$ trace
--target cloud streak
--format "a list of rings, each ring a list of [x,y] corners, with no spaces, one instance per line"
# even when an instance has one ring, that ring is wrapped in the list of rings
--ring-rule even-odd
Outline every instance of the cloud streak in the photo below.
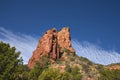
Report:
[[[120,53],[117,52],[112,50],[105,50],[100,47],[100,46],[92,44],[92,43],[87,42],[83,42],[81,43],[76,40],[72,40],[73,47],[75,48],[76,52],[79,56],[82,56],[87,58],[91,61],[95,63],[104,64],[102,65],[107,65],[113,63],[120,63]]]
[[[25,64],[27,64],[29,58],[31,57],[32,53],[37,45],[38,39],[35,38],[29,35],[21,34],[22,33],[17,34],[5,29],[1,27],[0,28],[0,41],[2,41],[8,43],[12,46],[14,46],[18,49],[16,50],[21,52],[21,56],[23,57],[24,63]]]
[[[115,51],[105,50],[101,48],[101,47],[88,42],[80,42],[76,40],[72,40],[72,46],[75,48],[76,52],[79,56],[82,56],[87,58],[92,61],[92,62],[106,65],[108,64],[115,63],[119,63],[120,61],[120,55],[119,53]],[[18,34],[12,32],[12,31],[7,30],[4,28],[0,27],[0,41],[2,41],[8,43],[12,46],[15,46],[17,49],[17,51],[21,51],[21,56],[23,57],[24,63],[24,64],[28,64],[27,63],[29,59],[32,55],[32,53],[35,49],[39,40],[39,39],[36,38],[30,35],[27,35],[19,33],[20,34],[16,33]]]

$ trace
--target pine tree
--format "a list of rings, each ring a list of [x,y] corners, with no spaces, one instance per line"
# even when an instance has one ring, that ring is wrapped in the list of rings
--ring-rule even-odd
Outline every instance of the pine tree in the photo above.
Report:
[[[2,42],[0,42],[0,80],[21,80],[22,76],[23,62],[22,58],[18,57],[20,56],[20,52],[16,52],[15,50],[17,49],[14,47],[10,47],[10,45]]]

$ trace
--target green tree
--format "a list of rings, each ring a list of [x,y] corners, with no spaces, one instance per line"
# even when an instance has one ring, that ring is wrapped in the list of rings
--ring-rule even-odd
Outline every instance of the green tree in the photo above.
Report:
[[[48,69],[49,61],[47,57],[47,56],[43,56],[43,58],[42,56],[38,62],[36,62],[36,64],[33,69],[30,70],[29,75],[29,80],[38,80],[38,76],[43,72],[43,69],[44,71],[47,67]]]
[[[38,76],[40,75],[43,70],[41,66],[40,67],[39,63],[36,63],[36,64],[33,69],[30,70],[29,74],[29,78],[27,79],[32,80],[38,80]]]
[[[15,50],[17,49],[14,47],[10,47],[10,45],[2,42],[0,42],[0,80],[20,80],[22,77],[22,73],[23,69],[22,71],[23,63],[23,62],[22,58],[19,57],[20,53],[21,52],[16,52]]]

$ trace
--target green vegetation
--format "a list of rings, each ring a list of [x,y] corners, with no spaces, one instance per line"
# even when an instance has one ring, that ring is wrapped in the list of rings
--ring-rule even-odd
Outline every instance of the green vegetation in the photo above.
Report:
[[[66,48],[64,48],[64,52],[66,52],[68,56],[75,56],[75,54],[74,53],[70,53],[72,52],[68,49]]]
[[[20,53],[21,52],[15,52],[16,48],[15,50],[15,47],[10,48],[10,45],[8,44],[6,44],[2,42],[0,42],[0,80],[19,80],[22,76],[22,70],[23,72],[22,68],[23,64],[22,60],[23,62],[22,58],[19,57]]]
[[[71,76],[71,80],[81,80],[82,76],[80,72],[80,71],[79,67],[75,66],[76,67],[71,67],[68,65],[67,64],[65,71],[66,69],[66,73],[67,71]]]
[[[120,65],[120,63],[114,63],[109,65],[108,66]]]
[[[33,69],[31,69],[29,73],[29,77],[28,80],[37,80],[39,75],[46,69],[48,68],[49,62],[48,58],[46,56],[42,56],[44,57],[40,58],[39,62],[36,62],[36,64]]]
[[[70,50],[65,48],[64,51],[69,55],[71,53]]]
[[[10,45],[2,42],[0,42],[0,80],[82,80],[82,78],[88,78],[96,80],[120,80],[120,70],[109,70],[105,68],[104,67],[103,65],[95,64],[90,61],[86,58],[77,56],[78,55],[71,55],[71,52],[67,49],[64,50],[66,54],[67,55],[63,55],[63,57],[67,57],[67,59],[63,61],[59,59],[55,61],[57,62],[53,64],[52,65],[49,61],[49,58],[47,56],[43,56],[36,64],[33,69],[30,69],[26,66],[28,65],[23,65],[23,61],[21,57],[20,56],[20,52],[16,52],[16,48],[14,47],[10,47]],[[62,69],[60,68],[64,66],[66,66]],[[117,65],[119,64],[118,62]],[[117,64],[112,64],[115,65]],[[58,67],[55,66],[57,65]]]
[[[40,75],[38,80],[59,80],[61,78],[61,74],[59,70],[55,69],[54,69],[50,68],[52,69],[47,69],[43,71],[41,75]]]
[[[100,72],[101,76],[100,76],[99,80],[120,80],[120,70],[111,70],[104,69],[100,70]]]
[[[51,68],[44,70],[41,75],[40,75],[38,80],[81,80],[82,77],[80,73],[79,74],[79,69],[75,67],[75,68],[72,69],[71,67],[71,72],[60,72],[60,70],[59,69],[55,69]]]

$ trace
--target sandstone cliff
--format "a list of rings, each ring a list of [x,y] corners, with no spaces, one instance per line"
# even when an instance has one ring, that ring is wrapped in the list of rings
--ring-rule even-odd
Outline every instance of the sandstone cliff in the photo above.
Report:
[[[72,47],[71,43],[70,30],[69,28],[65,28],[61,29],[62,30],[58,32],[54,27],[53,29],[49,30],[46,32],[45,33],[41,38],[38,43],[38,45],[34,52],[33,53],[32,57],[29,59],[28,66],[29,68],[33,68],[36,61],[39,61],[40,58],[45,55],[49,57],[47,58],[49,58],[51,62],[54,62],[58,59],[64,58],[62,56],[62,54],[66,53],[64,51],[65,49],[69,50],[71,54],[75,54],[75,51]]]

